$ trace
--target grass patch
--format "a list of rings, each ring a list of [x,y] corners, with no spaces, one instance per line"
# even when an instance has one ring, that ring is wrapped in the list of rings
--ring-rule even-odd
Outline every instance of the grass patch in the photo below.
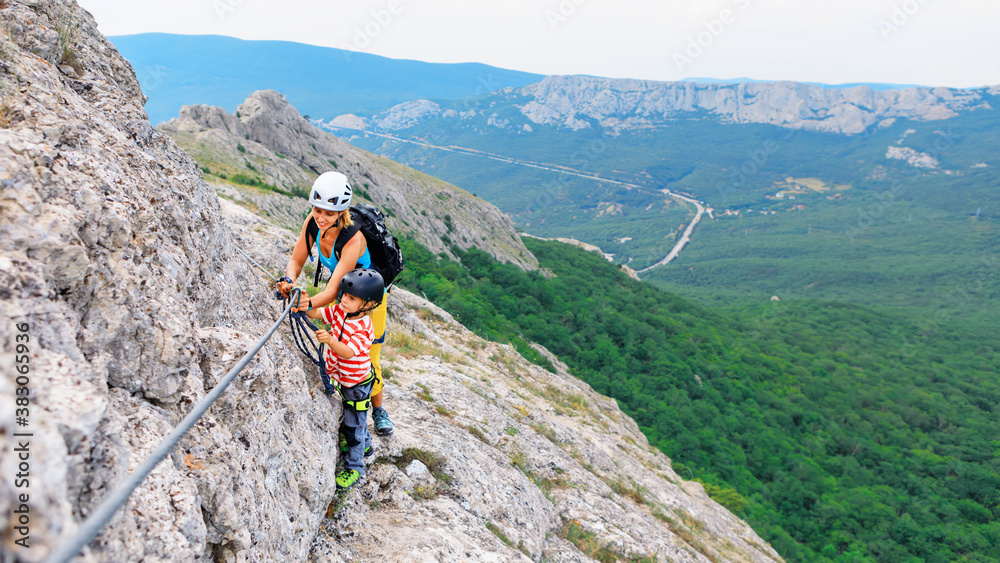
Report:
[[[705,527],[704,523],[694,518],[687,512],[679,507],[673,510],[676,516],[682,521],[679,523],[658,510],[654,510],[653,515],[666,523],[670,530],[687,544],[714,563],[718,561],[716,555],[707,549],[704,543],[698,537],[704,532]]]
[[[425,486],[417,486],[414,490],[409,492],[409,496],[415,500],[431,500],[436,499],[439,495],[439,490],[436,484]]]
[[[442,355],[439,349],[425,341],[423,335],[413,335],[399,331],[392,331],[387,335],[386,347],[396,354],[405,358],[410,359],[424,355],[431,355],[439,357]]]
[[[506,433],[511,436],[515,436],[518,432],[518,431],[515,427],[507,425],[504,429],[505,433]]]
[[[425,465],[437,481],[447,484],[451,484],[452,476],[445,472],[446,459],[440,454],[416,448],[406,448],[400,457],[392,460],[392,463],[402,470],[414,460],[418,460]]]
[[[486,528],[503,542],[509,546],[514,547],[514,546],[510,539],[500,530],[498,526],[489,521],[485,522]]]
[[[491,445],[486,435],[478,427],[474,426],[465,427],[468,432],[481,441],[487,445]]]
[[[415,500],[432,500],[449,489],[453,477],[445,471],[446,460],[442,455],[417,448],[406,448],[398,458],[381,457],[372,464],[392,464],[402,471],[415,460],[420,461],[429,471],[434,478],[434,483],[418,486],[413,490],[406,493]]]
[[[445,322],[445,319],[435,312],[427,308],[421,308],[417,309],[416,313],[419,318],[424,321],[433,321],[443,323]]]
[[[558,414],[572,416],[586,413],[589,408],[589,404],[581,393],[566,393],[552,385],[546,385],[546,391],[551,403]]]
[[[618,561],[621,556],[615,552],[601,545],[598,541],[595,534],[584,529],[576,520],[565,523],[559,531],[558,535],[564,539],[572,543],[582,552],[586,555],[602,563],[614,563]]]
[[[530,426],[534,431],[541,435],[545,437],[554,444],[558,444],[557,436],[554,430],[542,423],[532,423]]]
[[[427,402],[435,402],[435,400],[431,394],[428,387],[422,383],[417,383],[416,385],[420,390],[416,393],[417,397]]]
[[[450,410],[442,405],[437,405],[434,410],[439,414],[440,414],[449,418],[454,418],[456,413]]]
[[[625,484],[623,480],[617,479],[608,483],[612,490],[619,495],[624,496],[632,500],[638,505],[643,505],[647,503],[644,495],[645,488],[632,481],[631,484]]]
[[[71,66],[78,73],[82,71],[83,67],[82,63],[77,56],[74,50],[74,45],[79,35],[80,22],[74,19],[73,15],[67,12],[60,12],[57,18],[55,29],[58,35],[59,40],[60,58],[60,64]]]

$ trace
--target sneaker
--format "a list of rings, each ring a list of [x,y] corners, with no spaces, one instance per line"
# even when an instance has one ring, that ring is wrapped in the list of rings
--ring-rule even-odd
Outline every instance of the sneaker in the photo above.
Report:
[[[386,409],[382,407],[377,407],[372,410],[372,416],[376,433],[381,436],[391,435],[394,430],[394,425],[389,419]]]
[[[338,491],[350,489],[360,478],[360,473],[355,470],[345,470],[336,475],[336,485]]]

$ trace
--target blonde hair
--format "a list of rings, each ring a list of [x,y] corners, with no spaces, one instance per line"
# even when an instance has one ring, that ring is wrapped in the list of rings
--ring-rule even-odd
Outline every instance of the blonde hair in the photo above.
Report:
[[[349,208],[342,211],[338,220],[338,227],[341,229],[345,229],[350,227],[354,224]]]

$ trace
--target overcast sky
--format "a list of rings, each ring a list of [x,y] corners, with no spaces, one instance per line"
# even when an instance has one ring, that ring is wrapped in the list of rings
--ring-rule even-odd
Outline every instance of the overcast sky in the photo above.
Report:
[[[356,50],[389,57],[436,62],[480,62],[500,67],[543,74],[576,74],[671,81],[693,77],[792,80],[835,84],[865,82],[966,87],[1000,84],[1000,3],[996,0],[526,0],[284,0],[78,0],[96,18],[103,33],[108,36],[152,32],[225,35],[245,39],[275,39]]]

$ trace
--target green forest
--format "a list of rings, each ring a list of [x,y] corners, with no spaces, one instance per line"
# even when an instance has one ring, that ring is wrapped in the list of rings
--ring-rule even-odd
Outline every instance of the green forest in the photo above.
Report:
[[[672,459],[675,470],[686,479],[701,479],[712,496],[746,520],[789,561],[858,562],[983,562],[1000,560],[1000,423],[996,411],[1000,396],[995,366],[1000,365],[1000,338],[990,323],[955,315],[903,316],[890,309],[806,298],[774,302],[738,300],[709,308],[631,278],[603,258],[568,245],[525,238],[525,243],[553,277],[499,263],[482,251],[453,249],[460,263],[437,256],[411,241],[403,241],[407,265],[401,284],[428,297],[481,336],[513,343],[527,358],[545,364],[523,341],[542,343],[599,392],[615,398],[654,444]]]

